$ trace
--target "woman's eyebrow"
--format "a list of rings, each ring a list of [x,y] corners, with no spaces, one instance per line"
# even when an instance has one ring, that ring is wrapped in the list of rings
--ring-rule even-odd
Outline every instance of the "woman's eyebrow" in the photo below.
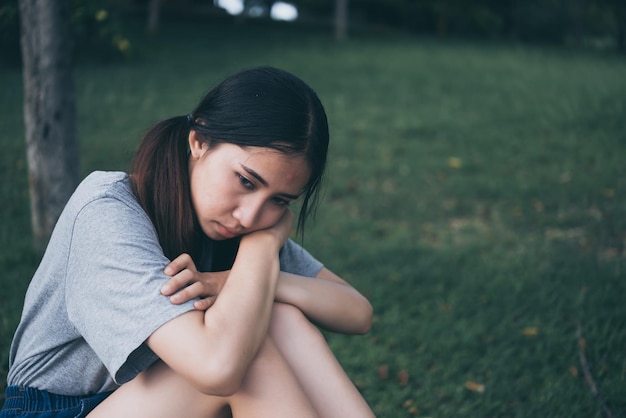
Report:
[[[240,163],[242,169],[259,181],[261,184],[267,187],[268,183],[262,177],[262,176],[252,169]]]
[[[241,167],[245,171],[266,187],[268,187],[268,183],[267,182],[262,176],[252,169],[240,163]],[[281,196],[288,198],[292,200],[295,200],[299,198],[299,195],[294,195],[286,193],[280,193],[280,197]]]

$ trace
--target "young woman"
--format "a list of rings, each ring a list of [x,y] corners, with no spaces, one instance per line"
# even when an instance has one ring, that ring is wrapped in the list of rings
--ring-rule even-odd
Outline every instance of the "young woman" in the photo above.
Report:
[[[23,314],[12,344],[6,401],[0,417],[272,417],[372,417],[372,411],[342,369],[316,326],[343,333],[364,334],[371,328],[372,307],[362,295],[289,239],[294,219],[289,203],[301,200],[298,226],[300,230],[316,205],[328,147],[328,129],[325,112],[315,92],[297,77],[275,68],[257,68],[232,75],[209,92],[191,114],[162,121],[146,133],[135,156],[130,173],[94,172],[79,186],[60,217],[45,254],[27,292]]]

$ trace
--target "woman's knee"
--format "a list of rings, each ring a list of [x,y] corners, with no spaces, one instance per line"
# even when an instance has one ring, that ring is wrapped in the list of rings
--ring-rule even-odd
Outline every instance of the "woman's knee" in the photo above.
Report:
[[[306,317],[301,310],[293,305],[284,303],[278,303],[278,302],[274,304],[272,315],[272,319],[271,324],[278,324],[286,326],[307,326],[311,323]]]
[[[318,329],[304,314],[300,309],[292,305],[283,303],[275,303],[270,324],[270,335],[275,339],[283,337],[291,338],[300,333],[304,333],[323,338],[322,334]]]
[[[129,382],[124,384],[114,392],[89,414],[89,418],[110,417],[148,417],[152,418],[176,416],[195,417],[224,417],[228,407],[225,399],[203,394],[159,359]]]

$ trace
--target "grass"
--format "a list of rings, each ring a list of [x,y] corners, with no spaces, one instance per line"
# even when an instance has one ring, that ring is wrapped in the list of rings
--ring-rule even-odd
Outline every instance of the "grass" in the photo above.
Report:
[[[388,34],[356,37],[342,44],[334,44],[329,33],[285,27],[205,25],[196,22],[167,25],[159,37],[148,39],[137,33],[131,40],[139,51],[134,60],[100,67],[83,63],[77,70],[78,112],[83,174],[98,169],[125,169],[142,132],[157,118],[188,113],[205,90],[232,71],[265,63],[291,70],[316,87],[330,118],[332,142],[325,196],[315,224],[305,235],[306,247],[370,298],[376,311],[372,332],[362,337],[328,335],[330,344],[379,417],[602,417],[601,407],[590,391],[579,362],[578,329],[584,338],[583,351],[602,397],[615,416],[626,415],[626,306],[623,302],[626,286],[626,59],[608,54],[507,45],[447,42]],[[0,355],[6,359],[27,283],[39,260],[30,249],[27,181],[21,110],[22,90],[19,70],[1,69],[0,115],[1,223],[0,240]],[[0,363],[2,381],[8,365]]]

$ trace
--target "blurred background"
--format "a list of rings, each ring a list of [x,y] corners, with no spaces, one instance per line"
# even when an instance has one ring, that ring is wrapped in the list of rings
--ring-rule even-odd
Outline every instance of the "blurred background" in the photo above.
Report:
[[[0,390],[4,390],[10,341],[19,319],[26,287],[40,260],[41,236],[34,235],[30,191],[37,183],[33,168],[68,166],[75,183],[93,170],[126,170],[141,135],[158,119],[188,113],[207,90],[232,72],[258,65],[274,65],[299,75],[318,92],[329,117],[331,136],[328,177],[317,217],[303,236],[304,247],[370,298],[375,310],[374,326],[367,336],[326,335],[345,368],[379,417],[626,417],[626,281],[626,2],[619,0],[411,0],[169,1],[73,0],[65,4],[64,24],[46,36],[47,20],[27,20],[30,36],[51,37],[65,33],[60,48],[64,72],[73,115],[58,138],[75,138],[75,156],[49,151],[34,165],[26,151],[44,137],[37,121],[50,120],[51,130],[62,123],[45,113],[24,123],[33,96],[25,93],[26,80],[58,70],[24,71],[20,43],[20,4],[27,2],[0,0],[0,248]]]
[[[78,53],[102,56],[109,54],[130,54],[132,47],[127,38],[130,34],[128,26],[122,22],[132,15],[137,21],[133,23],[152,33],[158,32],[162,18],[167,19],[174,17],[204,19],[208,24],[211,19],[241,23],[245,21],[272,21],[293,22],[299,27],[314,25],[332,30],[340,38],[345,37],[349,31],[376,34],[400,31],[410,35],[433,36],[440,39],[453,38],[523,42],[626,51],[626,4],[620,0],[422,0],[293,0],[283,1],[261,0],[71,0],[71,21]],[[19,62],[18,0],[1,0],[0,5],[0,39],[4,61]],[[98,46],[98,51],[88,49]],[[105,51],[111,47],[117,51]]]

